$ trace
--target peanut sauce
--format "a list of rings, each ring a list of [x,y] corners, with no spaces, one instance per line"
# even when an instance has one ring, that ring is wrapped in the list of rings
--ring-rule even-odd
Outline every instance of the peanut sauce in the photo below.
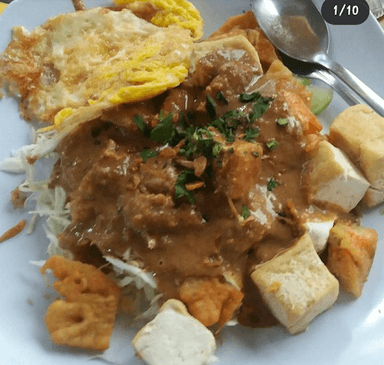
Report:
[[[140,115],[147,124],[148,128],[152,128],[160,110],[173,113],[173,123],[178,124],[182,115],[193,115],[192,122],[203,127],[211,120],[206,110],[206,95],[210,94],[216,105],[216,118],[231,110],[241,110],[244,114],[252,112],[253,104],[239,101],[239,93],[253,91],[262,84],[263,77],[249,90],[248,85],[260,75],[251,67],[246,57],[230,61],[218,53],[211,53],[200,60],[196,70],[182,85],[155,99],[131,105],[123,105],[105,112],[102,118],[83,124],[61,142],[57,149],[59,157],[51,177],[51,186],[62,186],[66,191],[71,208],[72,222],[59,237],[61,247],[68,249],[81,261],[101,265],[103,254],[122,258],[128,249],[147,269],[155,274],[159,289],[166,298],[179,298],[179,286],[188,277],[222,277],[226,273],[234,274],[245,295],[239,317],[240,324],[256,327],[274,325],[276,321],[264,305],[249,276],[254,265],[269,260],[281,251],[291,246],[300,233],[296,219],[310,206],[301,181],[301,172],[307,160],[305,149],[306,138],[298,125],[279,126],[277,119],[288,117],[283,96],[276,83],[269,83],[270,108],[252,125],[259,128],[259,135],[252,143],[261,153],[254,153],[254,160],[258,167],[249,184],[249,178],[241,172],[243,164],[238,164],[239,176],[231,176],[233,184],[240,186],[241,194],[228,193],[226,176],[223,172],[223,160],[231,158],[232,146],[250,146],[244,140],[244,131],[240,130],[233,143],[227,142],[218,156],[208,161],[211,171],[203,166],[200,178],[204,183],[191,188],[196,203],[192,205],[186,196],[175,200],[175,186],[178,177],[188,165],[193,169],[193,160],[179,157],[176,147],[164,146],[147,138],[134,122],[134,115]],[[157,149],[160,153],[144,162],[140,154],[144,148]],[[245,205],[252,215],[244,220],[242,210]],[[217,100],[215,94],[221,91],[227,102]],[[276,148],[269,148],[267,144],[275,139],[278,144]],[[271,179],[276,183],[272,189],[267,188]]]

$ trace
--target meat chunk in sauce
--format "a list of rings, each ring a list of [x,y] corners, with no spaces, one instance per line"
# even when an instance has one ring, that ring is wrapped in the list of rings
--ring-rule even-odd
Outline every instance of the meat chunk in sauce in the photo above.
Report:
[[[222,162],[219,166],[215,166],[215,177],[218,191],[222,191],[225,195],[234,200],[244,198],[257,183],[261,163],[261,159],[263,151],[261,145],[241,140],[236,140],[230,147],[223,152]]]

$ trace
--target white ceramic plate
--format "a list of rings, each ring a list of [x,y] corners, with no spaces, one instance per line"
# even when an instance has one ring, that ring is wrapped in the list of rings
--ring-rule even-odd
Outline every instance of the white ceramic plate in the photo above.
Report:
[[[379,207],[366,215],[362,223],[378,230],[380,239],[373,267],[361,298],[356,301],[345,295],[341,295],[336,305],[313,322],[307,332],[296,336],[290,336],[281,328],[255,330],[239,327],[224,329],[221,339],[223,343],[218,350],[219,364],[296,365],[310,364],[315,365],[382,365],[384,360],[384,269],[383,224],[384,220]],[[47,289],[37,268],[28,262],[46,258],[47,241],[40,223],[35,233],[29,236],[24,233],[0,245],[0,365],[34,364],[43,365],[86,365],[88,358],[96,354],[58,347],[51,343],[43,322],[44,314],[49,303],[45,294],[49,294],[52,300],[54,294]],[[376,20],[372,16],[361,26],[331,26],[331,56],[347,67],[384,97],[384,34]],[[15,0],[0,16],[0,51],[4,50],[10,39],[12,26],[22,25],[29,29],[42,23],[50,16],[72,11],[71,0]],[[14,100],[4,99],[0,101],[0,160],[10,156],[11,151],[31,141],[29,127],[19,116],[17,104]],[[205,19],[206,35],[213,31],[228,17],[250,9],[249,0],[193,0]],[[24,178],[19,175],[0,173],[0,233],[18,222],[21,218],[28,217],[26,213],[13,211],[9,199],[9,194]],[[142,363],[135,357],[129,342],[136,329],[126,329],[124,319],[120,318],[113,336],[113,346],[109,353],[115,356],[119,363],[138,365]],[[337,95],[332,104],[323,115],[322,119],[329,122],[335,115],[347,106]],[[86,0],[88,6],[107,4],[109,0]],[[101,364],[106,363],[96,358],[91,364]],[[322,0],[316,0],[317,5],[321,6]]]

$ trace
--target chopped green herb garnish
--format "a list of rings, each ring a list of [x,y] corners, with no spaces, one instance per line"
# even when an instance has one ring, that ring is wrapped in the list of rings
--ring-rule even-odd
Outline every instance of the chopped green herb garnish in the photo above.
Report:
[[[255,138],[257,138],[259,135],[259,129],[257,128],[249,128],[244,131],[245,133],[244,141],[245,140],[249,142],[254,142]]]
[[[195,198],[192,192],[188,191],[185,186],[186,183],[196,180],[196,176],[194,175],[193,171],[189,170],[184,170],[178,177],[175,186],[175,198],[176,200],[181,198],[185,195],[189,200],[191,204],[195,204]]]
[[[143,149],[141,153],[140,154],[143,160],[144,163],[148,158],[152,158],[157,156],[158,153],[155,151],[148,149]]]
[[[271,99],[259,97],[254,105],[254,109],[253,113],[250,113],[249,116],[250,123],[252,124],[264,114],[269,108]]]
[[[278,118],[280,119],[276,119],[278,120],[276,121],[279,126],[284,126],[288,125],[288,119],[286,118]]]
[[[272,191],[278,184],[276,181],[271,178],[268,183],[267,187],[268,191]]]
[[[258,119],[269,109],[271,100],[268,98],[262,98],[260,97],[254,105],[254,110],[253,117],[256,121]]]
[[[213,139],[213,133],[205,127],[190,126],[182,133],[183,137],[182,139],[185,139],[185,144],[180,150],[180,154],[187,157],[187,158],[194,154],[200,153],[209,159],[217,156],[220,152],[222,145]]]
[[[208,114],[211,119],[214,119],[216,116],[216,105],[214,101],[211,96],[207,94],[206,97],[206,109]]]
[[[248,207],[244,205],[242,207],[242,212],[241,214],[244,220],[248,218],[251,214],[251,213]]]
[[[232,147],[228,149],[228,151],[231,155],[232,154],[234,153],[234,149]]]
[[[176,128],[172,121],[173,119],[173,113],[171,112],[165,117],[163,117],[163,113],[161,111],[159,118],[159,122],[156,126],[150,133],[150,138],[152,141],[159,142],[167,143],[171,141],[175,135],[176,133]]]
[[[213,155],[216,157],[218,156],[222,148],[222,145],[219,143],[215,143],[212,150]]]
[[[273,140],[270,140],[272,141],[266,143],[266,145],[271,151],[277,148],[279,144],[274,138]]]
[[[252,156],[259,157],[259,153],[257,152],[253,152],[252,154],[254,155]]]
[[[220,133],[222,133],[228,142],[234,142],[235,139],[234,134],[235,130],[242,120],[246,121],[246,116],[241,111],[237,110],[233,110],[225,113],[223,116],[212,121],[209,125],[214,127],[218,129]]]
[[[148,131],[148,128],[143,118],[139,115],[135,115],[133,119],[135,124],[137,125],[141,132],[145,135],[147,135]]]
[[[225,97],[223,93],[220,91],[219,91],[216,96],[216,99],[223,102],[224,102],[227,106],[229,102],[228,101]]]
[[[261,96],[259,92],[252,92],[254,93],[246,94],[248,93],[243,93],[239,95],[239,100],[243,102],[251,102],[256,100],[260,98],[260,96]]]

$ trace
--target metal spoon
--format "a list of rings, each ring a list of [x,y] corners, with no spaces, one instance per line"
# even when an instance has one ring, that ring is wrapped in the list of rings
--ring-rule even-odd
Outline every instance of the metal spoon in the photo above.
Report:
[[[316,65],[296,60],[288,56],[281,54],[281,56],[285,66],[289,68],[292,72],[298,76],[319,80],[323,82],[328,85],[346,101],[350,106],[360,104],[361,100],[357,98],[351,90],[344,83],[337,79],[330,73],[326,69],[321,67],[317,67]]]
[[[253,9],[257,20],[261,28],[273,44],[281,51],[291,57],[303,61],[321,65],[343,81],[356,92],[357,95],[376,111],[379,115],[384,116],[384,100],[348,70],[341,65],[329,58],[328,53],[329,41],[328,30],[325,22],[322,16],[311,0],[253,0]]]

